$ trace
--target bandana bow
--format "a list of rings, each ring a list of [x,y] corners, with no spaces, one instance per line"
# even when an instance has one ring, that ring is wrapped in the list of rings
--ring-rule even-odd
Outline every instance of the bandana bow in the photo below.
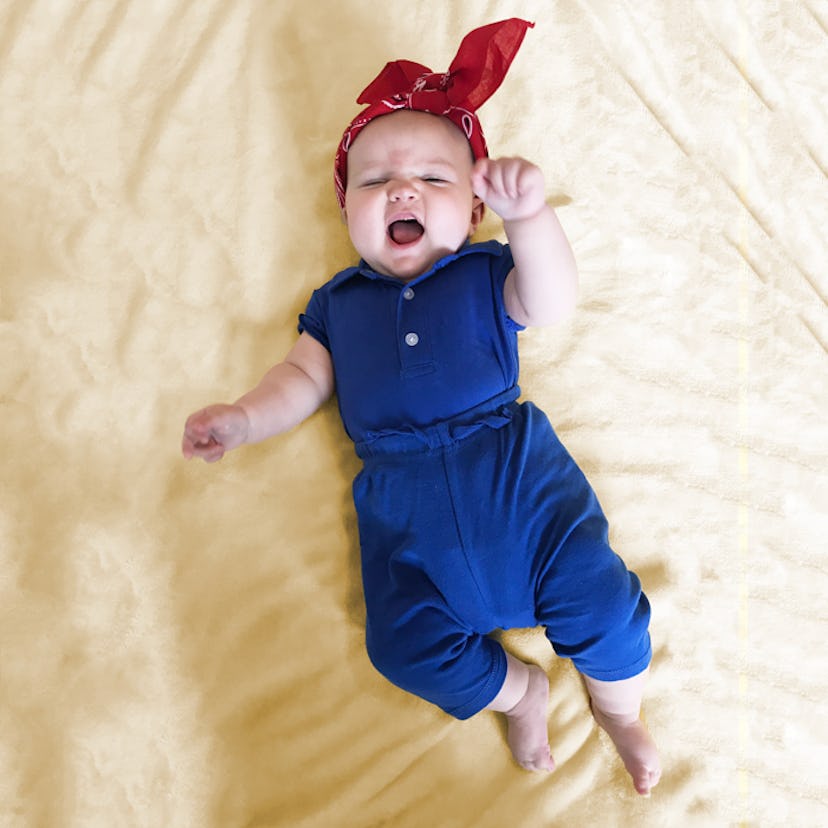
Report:
[[[340,207],[344,207],[347,178],[347,153],[360,131],[373,119],[400,109],[428,112],[446,117],[461,129],[469,142],[475,159],[488,156],[485,138],[475,112],[500,86],[522,42],[526,32],[534,24],[516,17],[475,29],[465,36],[447,73],[435,73],[427,67],[413,61],[399,60],[387,63],[378,76],[358,97],[357,103],[369,105],[351,123],[345,131],[336,153],[334,176],[335,189]]]

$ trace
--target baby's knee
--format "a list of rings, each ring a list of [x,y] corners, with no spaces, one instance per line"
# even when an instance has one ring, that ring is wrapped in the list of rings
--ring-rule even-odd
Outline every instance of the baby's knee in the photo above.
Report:
[[[506,658],[500,645],[484,636],[453,628],[437,631],[433,629],[427,634],[399,630],[381,629],[369,626],[366,638],[368,655],[375,668],[393,684],[438,706],[446,712],[460,719],[468,718],[484,708],[495,696],[502,685],[506,672]]]
[[[580,614],[576,623],[558,623],[555,629],[547,628],[547,635],[558,656],[571,659],[580,673],[605,681],[615,681],[632,677],[646,669],[651,659],[651,644],[649,632],[650,608],[647,598],[640,590],[626,590],[622,588],[614,592],[606,592],[591,610]]]
[[[450,635],[427,637],[421,633],[410,630],[400,630],[390,627],[371,625],[366,632],[366,647],[369,658],[375,669],[391,682],[416,694],[420,686],[433,684],[434,674],[443,669],[447,661],[451,660],[451,653],[456,650],[459,642],[452,642]]]
[[[366,633],[366,649],[370,662],[377,671],[391,682],[400,684],[396,677],[400,676],[405,667],[399,648],[394,647],[388,635],[370,626]]]

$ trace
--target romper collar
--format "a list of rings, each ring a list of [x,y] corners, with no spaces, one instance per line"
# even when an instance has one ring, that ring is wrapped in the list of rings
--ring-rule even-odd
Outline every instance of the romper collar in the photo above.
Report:
[[[337,274],[331,281],[331,287],[335,289],[358,275],[363,276],[374,281],[381,281],[401,287],[411,286],[423,281],[456,260],[475,254],[496,256],[500,255],[503,249],[503,245],[494,239],[484,242],[472,243],[467,240],[459,250],[440,259],[425,273],[406,283],[385,275],[377,273],[362,259],[357,266],[348,268]]]

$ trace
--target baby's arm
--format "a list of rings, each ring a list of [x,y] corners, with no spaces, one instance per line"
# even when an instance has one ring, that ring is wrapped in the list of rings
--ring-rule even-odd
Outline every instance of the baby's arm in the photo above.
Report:
[[[484,159],[476,161],[472,174],[473,191],[496,213],[503,219],[515,266],[507,278],[504,288],[504,299],[507,311],[514,321],[527,326],[551,324],[568,316],[576,304],[578,280],[576,264],[571,248],[552,207],[546,203],[544,178],[540,169],[522,158]]]
[[[212,405],[191,415],[186,422],[182,444],[182,452],[186,458],[201,457],[208,462],[220,460],[226,452],[245,443],[255,443],[288,430],[314,413],[333,394],[334,384],[333,366],[329,352],[317,340],[304,332],[283,361],[271,368],[256,387],[231,405],[222,404]]]

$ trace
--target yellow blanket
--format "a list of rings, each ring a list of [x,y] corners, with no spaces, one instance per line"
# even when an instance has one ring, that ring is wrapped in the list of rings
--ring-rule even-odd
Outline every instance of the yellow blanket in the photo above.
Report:
[[[4,826],[394,828],[500,828],[546,826],[815,826],[828,824],[826,634],[828,247],[828,5],[824,0],[612,3],[601,0],[454,2],[235,0],[5,0],[0,7],[0,367],[3,442],[0,499],[0,823]],[[539,630],[505,634],[507,647],[547,668],[553,681],[548,724],[558,770],[546,778],[513,765],[500,719],[488,713],[460,723],[393,687],[372,670],[364,650],[357,536],[348,487],[358,465],[332,403],[287,436],[233,453],[216,467],[180,458],[183,418],[203,404],[237,397],[292,345],[297,315],[313,289],[354,259],[335,204],[331,179],[334,144],[358,108],[353,99],[388,59],[407,58],[443,70],[468,30],[511,15],[535,21],[502,88],[479,112],[493,155],[526,155],[541,166],[580,265],[581,307],[571,323],[521,334],[523,392],[544,408],[592,482],[611,521],[613,545],[641,576],[653,605],[654,668],[645,711],[664,760],[664,779],[649,801],[638,798],[611,746],[589,717],[585,692],[570,664],[555,659]],[[480,236],[503,237],[492,215]]]

